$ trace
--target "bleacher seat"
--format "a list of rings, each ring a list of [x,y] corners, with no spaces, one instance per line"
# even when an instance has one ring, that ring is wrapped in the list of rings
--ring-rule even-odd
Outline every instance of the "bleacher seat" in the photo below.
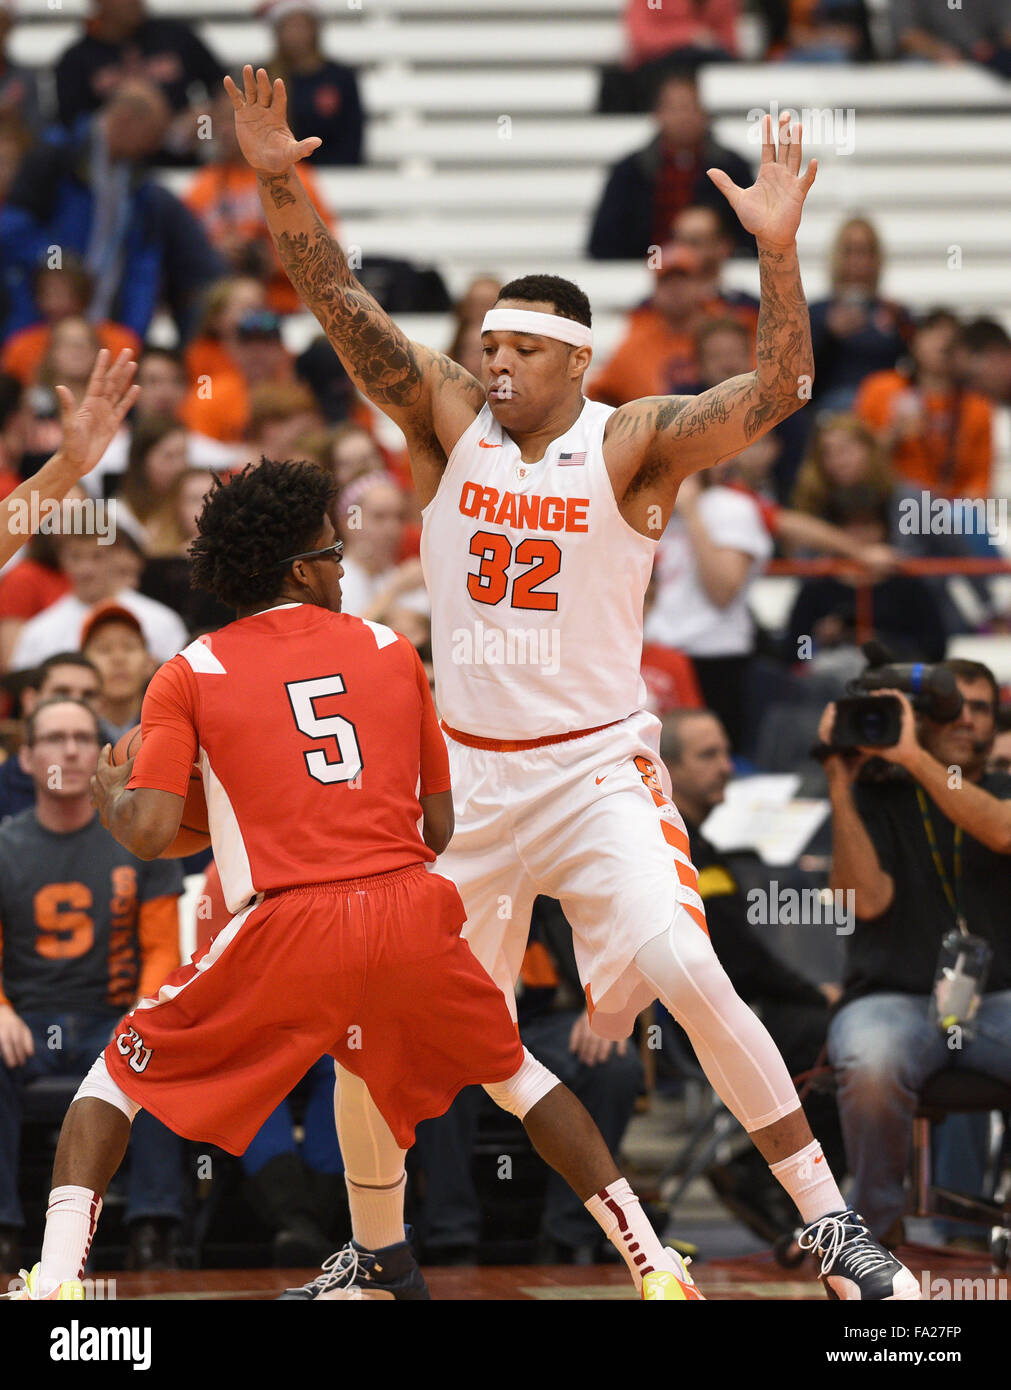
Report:
[[[575,24],[563,20],[522,17],[511,23],[503,11],[494,19],[447,19],[424,22],[409,19],[395,23],[389,16],[375,13],[369,3],[362,12],[349,11],[346,18],[325,21],[322,27],[324,46],[335,56],[352,65],[400,61],[418,64],[456,62],[467,66],[482,62],[496,67],[504,62],[571,64],[615,61],[620,55],[620,26],[617,19],[584,19]],[[274,46],[269,24],[248,18],[248,8],[243,19],[198,21],[192,26],[210,48],[231,63],[265,61]],[[18,25],[11,38],[11,54],[18,62],[52,66],[52,57],[80,36],[79,24],[65,22],[61,9],[59,21]]]
[[[935,82],[939,69],[901,63],[859,65],[794,63],[711,65],[704,70],[700,87],[704,102],[709,111],[735,111],[766,107],[772,94],[776,95],[780,110],[852,108],[876,111],[903,110],[915,113],[918,120],[926,115],[925,87],[929,86],[929,111],[978,108],[986,104],[1006,110],[1011,104],[1011,94],[1000,78],[984,69],[969,65],[943,69],[943,80]]]

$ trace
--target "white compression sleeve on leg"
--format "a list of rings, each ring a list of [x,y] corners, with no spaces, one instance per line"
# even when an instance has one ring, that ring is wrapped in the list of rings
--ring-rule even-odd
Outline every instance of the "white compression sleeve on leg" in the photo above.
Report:
[[[736,993],[708,938],[688,914],[678,910],[668,931],[648,941],[637,952],[634,961],[669,1011],[686,1031],[710,1084],[746,1131],[754,1132],[800,1109],[800,1101],[783,1059],[764,1025]]]
[[[405,1151],[400,1148],[362,1080],[335,1062],[335,1119],[347,1180],[363,1186],[388,1187],[398,1183],[404,1173]]]
[[[105,1063],[104,1055],[100,1054],[87,1075],[82,1082],[74,1098],[75,1100],[90,1097],[100,1099],[112,1105],[123,1113],[131,1123],[142,1107],[127,1096],[112,1078]]]
[[[560,1084],[559,1079],[538,1061],[524,1047],[524,1060],[519,1070],[504,1082],[484,1085],[486,1092],[499,1107],[515,1115],[522,1121],[535,1104]]]
[[[366,1250],[384,1249],[404,1241],[405,1151],[401,1150],[362,1080],[335,1062],[335,1117],[339,1142],[345,1165],[345,1175],[354,1241]]]

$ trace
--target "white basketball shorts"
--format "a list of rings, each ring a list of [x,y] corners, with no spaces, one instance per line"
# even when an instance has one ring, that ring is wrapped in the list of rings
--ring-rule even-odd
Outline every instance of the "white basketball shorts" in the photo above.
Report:
[[[447,733],[457,823],[453,840],[433,868],[456,882],[469,918],[462,932],[478,959],[501,988],[515,1016],[514,986],[525,954],[533,899],[541,893],[558,899],[573,930],[575,953],[593,1030],[609,1040],[627,1037],[637,1014],[656,997],[633,962],[641,945],[669,929],[677,912],[687,913],[699,930],[707,931],[684,822],[670,799],[670,778],[659,756],[660,720],[643,710],[620,722],[568,741],[510,752],[463,745]]]

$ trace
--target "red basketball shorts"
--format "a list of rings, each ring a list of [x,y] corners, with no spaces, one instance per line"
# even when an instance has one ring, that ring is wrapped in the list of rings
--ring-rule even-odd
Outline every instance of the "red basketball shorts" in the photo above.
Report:
[[[369,878],[302,887],[266,896],[234,917],[192,962],[168,976],[155,999],[144,999],[121,1022],[104,1055],[111,1075],[129,1097],[183,1137],[211,1142],[235,1154],[243,1153],[264,1121],[320,1056],[328,1053],[364,1081],[401,1148],[411,1147],[417,1122],[443,1113],[464,1085],[504,1081],[522,1066],[523,1050],[502,995],[459,935],[465,912],[453,883],[421,865]]]

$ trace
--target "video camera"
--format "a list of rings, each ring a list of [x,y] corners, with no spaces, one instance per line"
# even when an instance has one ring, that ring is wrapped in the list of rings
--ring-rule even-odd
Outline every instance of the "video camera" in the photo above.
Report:
[[[831,744],[825,753],[862,748],[885,748],[898,744],[901,731],[901,704],[895,697],[873,693],[887,689],[896,689],[908,694],[914,710],[939,723],[949,723],[960,715],[963,699],[954,675],[944,667],[919,663],[897,664],[891,662],[887,650],[875,642],[869,642],[861,648],[869,666],[847,685],[848,695],[837,702]]]

